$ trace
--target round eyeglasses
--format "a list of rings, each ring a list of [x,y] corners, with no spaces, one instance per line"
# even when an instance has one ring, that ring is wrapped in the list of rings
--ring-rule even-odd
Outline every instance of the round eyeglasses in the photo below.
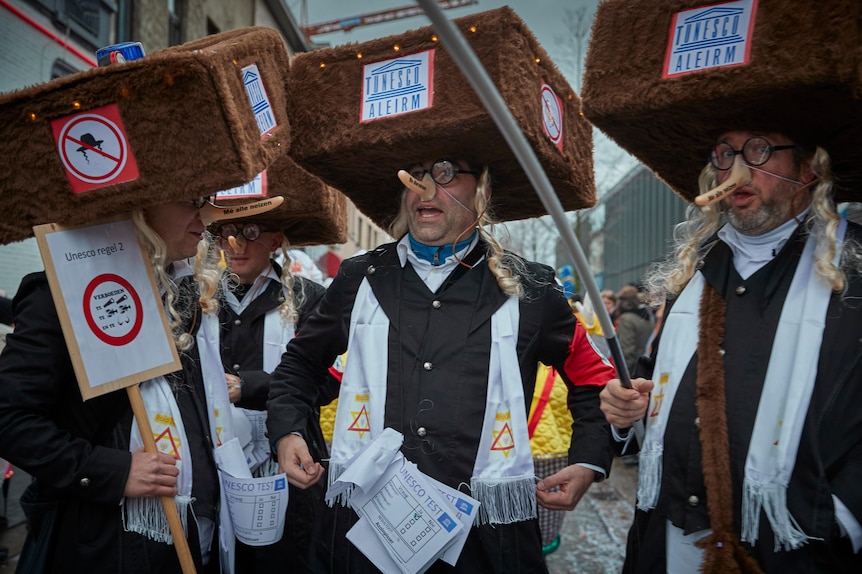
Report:
[[[190,200],[191,205],[196,209],[200,209],[204,207],[207,203],[211,203],[213,198],[212,196],[204,196]]]
[[[228,240],[232,236],[236,236],[240,233],[247,241],[256,241],[262,234],[271,230],[263,228],[256,223],[250,223],[238,225],[234,223],[227,223],[218,228],[216,232],[217,237],[222,240]]]
[[[466,173],[478,177],[481,173],[475,170],[463,170],[459,168],[455,162],[443,159],[435,161],[431,166],[430,170],[426,170],[421,166],[415,166],[409,170],[410,175],[418,180],[422,180],[426,172],[429,173],[434,181],[440,185],[446,185],[452,182],[456,175]]]
[[[749,165],[755,167],[765,164],[770,158],[773,151],[780,151],[794,148],[794,145],[785,145],[773,146],[766,138],[759,136],[747,138],[741,150],[736,150],[728,142],[720,142],[713,149],[710,155],[710,162],[716,169],[724,171],[730,169],[733,165],[735,156],[741,154],[745,162]]]

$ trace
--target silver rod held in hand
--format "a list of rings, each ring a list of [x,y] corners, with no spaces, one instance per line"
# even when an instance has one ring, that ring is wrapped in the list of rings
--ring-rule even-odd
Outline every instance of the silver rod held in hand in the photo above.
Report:
[[[613,358],[619,380],[625,388],[631,388],[630,376],[610,317],[602,302],[600,292],[592,276],[587,259],[566,219],[564,210],[536,156],[495,86],[479,60],[457,27],[444,16],[436,0],[416,0],[430,20],[443,45],[467,78],[521,164],[545,208],[552,218],[586,288],[588,295],[593,303]],[[642,444],[644,431],[642,422],[638,421],[633,427],[638,443]]]

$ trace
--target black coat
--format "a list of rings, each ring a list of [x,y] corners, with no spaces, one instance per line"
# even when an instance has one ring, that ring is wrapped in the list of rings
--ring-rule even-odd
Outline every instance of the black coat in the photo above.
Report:
[[[409,264],[402,268],[393,243],[369,253],[345,260],[316,313],[310,318],[272,376],[268,426],[273,442],[292,432],[301,432],[306,418],[311,415],[316,388],[325,380],[327,367],[347,349],[350,317],[359,286],[366,277],[390,322],[387,392],[384,424],[404,434],[403,453],[425,473],[457,489],[464,482],[469,483],[476,456],[485,408],[489,358],[491,317],[506,300],[484,260],[468,271],[461,266],[436,293],[431,293]],[[569,354],[577,323],[562,293],[555,288],[552,269],[525,262],[531,280],[525,281],[527,293],[521,300],[517,349],[527,410],[530,404],[538,361],[557,366],[570,386],[570,403],[576,423],[569,460],[609,469],[610,451],[602,442],[610,433],[598,406],[599,385],[573,386],[562,365]],[[473,527],[455,572],[545,572],[537,520],[502,525]],[[333,521],[323,533],[319,557],[322,571],[341,572],[373,572],[377,570],[342,537],[356,516],[352,510],[335,507]],[[449,571],[440,561],[430,571]]]
[[[775,552],[769,521],[762,514],[756,547],[745,546],[767,572],[862,572],[862,555],[852,555],[849,539],[839,537],[831,495],[836,495],[862,523],[862,407],[862,277],[852,274],[845,294],[833,294],[828,308],[815,385],[787,495],[789,510],[803,531],[816,538],[798,550]],[[773,340],[782,308],[807,236],[797,231],[776,258],[744,281],[733,268],[731,249],[718,241],[705,257],[702,271],[707,281],[722,295],[727,304],[724,365],[731,466],[734,497],[735,531],[741,532],[741,498],[744,466]],[[697,355],[688,366],[676,395],[665,434],[661,495],[654,511],[637,512],[630,536],[625,572],[665,572],[665,521],[669,518],[688,534],[709,527],[694,398]],[[859,241],[860,227],[850,224],[846,235]],[[650,364],[645,372],[639,373],[650,377]]]
[[[263,340],[266,315],[277,312],[282,302],[282,284],[271,279],[261,294],[238,315],[227,304],[222,303],[219,312],[221,357],[226,371],[239,375],[243,380],[242,397],[236,406],[253,410],[265,410],[269,390],[270,374],[263,370]],[[269,546],[253,547],[237,542],[236,567],[238,573],[274,572],[284,566],[286,557],[290,557],[292,572],[310,571],[308,555],[311,545],[311,535],[315,517],[323,506],[324,485],[319,484],[305,490],[289,485],[289,504],[286,512],[285,529],[281,540]],[[295,277],[294,296],[304,293],[296,324],[296,330],[301,329],[307,317],[317,305],[325,292],[322,286],[304,278]],[[326,457],[326,447],[320,427],[318,417],[311,417],[305,430],[313,456],[318,460]],[[275,265],[275,272],[280,275],[280,269]]]
[[[15,298],[16,330],[9,335],[0,363],[0,455],[35,477],[22,502],[29,522],[28,545],[40,534],[34,526],[49,513],[56,512],[57,536],[43,552],[48,552],[49,572],[181,572],[174,547],[150,541],[138,534],[123,532],[120,503],[130,468],[129,440],[132,414],[126,391],[118,391],[83,402],[44,272],[25,276]],[[196,511],[217,520],[218,489],[196,348],[181,355],[185,391],[177,396],[192,451],[195,482],[192,495],[201,498],[195,504]],[[189,520],[190,536],[189,546],[199,571],[202,571],[194,520]],[[217,551],[211,564],[218,565]]]

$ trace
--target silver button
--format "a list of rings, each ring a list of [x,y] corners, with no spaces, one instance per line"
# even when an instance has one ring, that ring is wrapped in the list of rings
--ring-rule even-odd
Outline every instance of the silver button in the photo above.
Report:
[[[376,268],[372,265],[367,268],[366,273],[369,275],[373,274],[376,272]]]
[[[234,325],[237,326],[241,325],[242,322],[241,319],[238,318],[234,320]]]
[[[427,371],[431,371],[433,368],[433,363],[429,362],[425,362],[423,365],[423,368]]]
[[[739,296],[745,294],[747,290],[745,286],[741,285],[736,288],[735,293]]]
[[[419,427],[417,430],[417,435],[420,437],[425,437],[427,434],[427,430],[424,428],[426,427]]]
[[[700,417],[696,417],[695,421],[694,422],[695,425],[699,430],[700,426]]]
[[[698,497],[695,495],[690,495],[688,498],[688,504],[691,506],[697,506],[700,502]]]
[[[720,356],[725,356],[726,352],[726,350],[724,349],[720,349],[719,352]]]
[[[90,484],[90,479],[88,478],[83,478],[79,481],[79,485],[82,487],[88,487]]]
[[[238,364],[234,364],[232,367],[232,368],[234,371],[238,371],[240,369],[240,365]]]
[[[438,300],[434,300],[432,303],[432,307],[433,307],[436,309],[438,309],[442,307],[442,303]]]

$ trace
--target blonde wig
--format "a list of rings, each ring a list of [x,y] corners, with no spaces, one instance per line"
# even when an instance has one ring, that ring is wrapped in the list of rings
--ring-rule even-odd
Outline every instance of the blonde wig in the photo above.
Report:
[[[213,314],[218,312],[218,304],[215,296],[218,286],[219,271],[217,266],[218,256],[210,236],[206,233],[199,245],[194,267],[196,280],[200,294],[197,300],[181,297],[179,286],[170,276],[167,269],[171,262],[167,262],[167,250],[164,241],[146,222],[143,211],[139,210],[132,213],[132,219],[138,239],[146,250],[159,288],[163,293],[168,322],[177,350],[184,351],[190,349],[194,344],[194,338],[182,327],[193,317],[198,304],[205,313]]]

